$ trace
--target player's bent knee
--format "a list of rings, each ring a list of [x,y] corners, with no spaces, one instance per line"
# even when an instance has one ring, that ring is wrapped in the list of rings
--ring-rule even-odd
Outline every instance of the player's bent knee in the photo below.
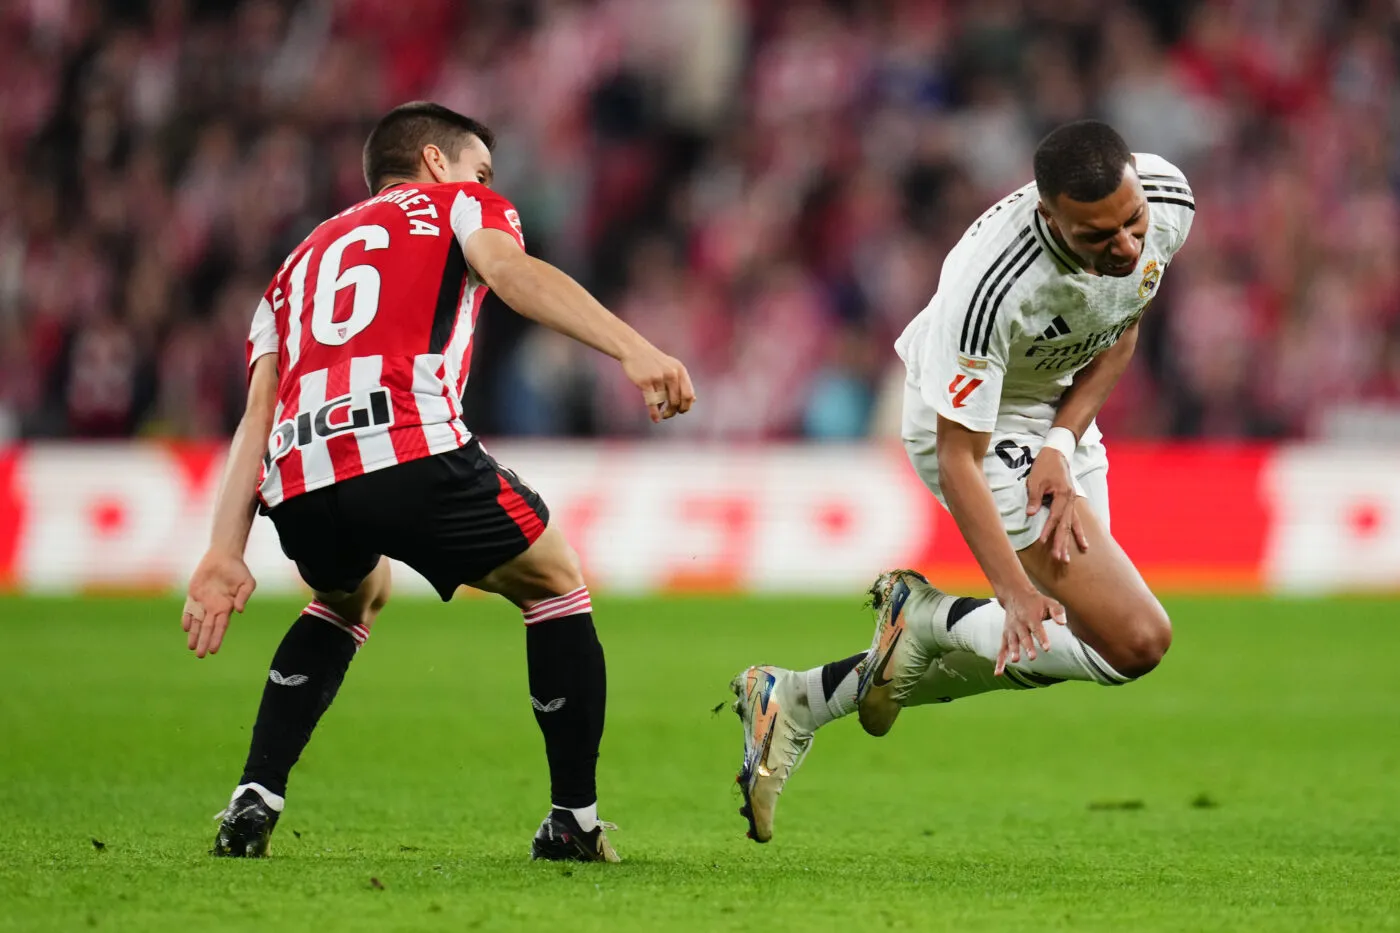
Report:
[[[1171,622],[1159,605],[1154,611],[1145,610],[1134,615],[1125,626],[1122,637],[1116,640],[1107,659],[1122,676],[1136,679],[1149,673],[1159,665],[1170,647],[1172,638]]]
[[[387,577],[382,587],[377,590],[370,599],[362,613],[362,623],[368,629],[377,618],[378,614],[384,609],[389,600],[392,588]]]
[[[568,552],[569,558],[566,564],[560,568],[560,589],[565,593],[586,585],[582,571],[581,563],[573,549],[569,548]]]
[[[392,579],[386,559],[382,559],[369,579],[369,591],[361,594],[363,600],[359,613],[359,621],[367,630],[371,627],[379,614],[388,603],[392,590]]]
[[[581,570],[576,561],[570,564],[562,564],[548,568],[543,586],[557,596],[573,592],[586,586]]]
[[[580,560],[574,549],[561,537],[550,550],[549,557],[540,568],[542,586],[553,595],[565,595],[585,586]]]
[[[387,589],[383,592],[375,595],[371,600],[367,608],[367,611],[371,622],[386,605],[389,599],[389,593]]]
[[[499,593],[523,609],[527,609],[536,603],[587,589],[578,556],[560,533],[551,527],[523,553],[471,585],[488,592]]]
[[[392,586],[387,564],[381,564],[372,574],[363,581],[358,589],[352,592],[316,591],[317,601],[333,611],[338,620],[349,626],[362,628],[366,634],[389,600]]]
[[[548,550],[536,567],[534,592],[526,599],[518,601],[527,626],[560,618],[591,613],[591,598],[584,581],[580,562],[575,551],[561,536],[551,541]]]

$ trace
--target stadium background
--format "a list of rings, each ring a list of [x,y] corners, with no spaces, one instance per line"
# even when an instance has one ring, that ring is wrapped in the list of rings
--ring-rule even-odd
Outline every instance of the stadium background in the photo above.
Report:
[[[1390,0],[831,0],[0,0],[0,887],[0,933],[76,930],[640,930],[803,929],[1244,931],[1394,930],[1400,915],[1400,684],[1390,671],[1400,651],[1400,324],[1397,9]],[[229,865],[204,856],[247,740],[263,670],[305,598],[262,519],[249,545],[260,588],[216,659],[191,659],[176,626],[182,582],[203,550],[222,448],[242,402],[242,348],[255,299],[282,256],[312,224],[363,196],[358,153],[368,125],[391,104],[431,96],[497,128],[499,188],[520,207],[529,248],[570,271],[692,369],[701,403],[689,416],[651,427],[612,365],[489,304],[466,406],[494,452],[541,489],[586,562],[611,675],[599,787],[623,866],[542,866],[524,859],[546,797],[517,611],[501,600],[404,599],[423,584],[399,572],[395,597],[294,774],[289,805],[266,863]],[[950,520],[919,486],[895,437],[900,374],[890,342],[931,293],[942,258],[972,216],[1026,177],[1034,141],[1055,123],[1090,113],[1114,121],[1134,146],[1170,157],[1189,172],[1200,209],[1191,240],[1147,316],[1137,360],[1106,409],[1115,533],[1164,598],[1176,635],[1167,663],[1140,683],[1110,691],[1078,685],[919,709],[874,743],[850,720],[825,729],[783,799],[773,843],[746,842],[732,779],[741,751],[724,684],[749,663],[822,664],[867,644],[863,589],[879,569],[912,563],[948,587],[984,587]]]
[[[653,428],[612,361],[488,304],[467,397],[468,421],[550,498],[602,587],[848,588],[886,564],[913,562],[965,581],[977,574],[946,517],[918,491],[896,443],[901,369],[890,343],[933,291],[943,255],[983,207],[1026,179],[1034,141],[1056,122],[1091,114],[1113,121],[1135,147],[1174,159],[1191,177],[1200,210],[1191,241],[1146,318],[1140,352],[1100,418],[1114,451],[1117,528],[1157,584],[1302,589],[1392,586],[1400,576],[1400,488],[1389,471],[1400,436],[1400,175],[1394,5],[1384,2],[1254,2],[598,0],[146,1],[24,0],[0,12],[0,439],[0,579],[13,587],[177,586],[197,552],[220,445],[242,411],[242,345],[253,305],[280,259],[319,220],[364,196],[358,156],[367,125],[394,102],[426,96],[479,117],[498,130],[498,188],[519,205],[530,249],[566,269],[690,367],[703,401],[689,417]],[[295,585],[265,527],[251,549],[266,586]],[[1195,518],[1225,529],[1206,544],[1162,505],[1192,502]]]

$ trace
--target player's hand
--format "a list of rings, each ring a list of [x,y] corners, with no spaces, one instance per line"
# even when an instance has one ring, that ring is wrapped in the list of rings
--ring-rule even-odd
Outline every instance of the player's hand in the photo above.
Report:
[[[695,392],[688,373],[683,364],[647,343],[620,360],[627,378],[641,390],[652,421],[656,423],[689,411],[695,400]]]
[[[1002,640],[995,668],[995,675],[1001,676],[1008,662],[1019,662],[1023,654],[1029,661],[1037,658],[1036,643],[1047,653],[1051,650],[1045,623],[1047,619],[1061,625],[1066,624],[1065,609],[1057,601],[1031,588],[1027,592],[1001,600],[1006,616]]]
[[[1088,541],[1076,508],[1077,495],[1067,460],[1060,450],[1046,447],[1036,457],[1027,480],[1028,494],[1027,515],[1032,516],[1048,506],[1049,514],[1038,540],[1051,546],[1051,557],[1067,564],[1070,560],[1072,539],[1082,553],[1088,550]]]
[[[182,628],[188,634],[187,647],[200,658],[218,652],[233,610],[242,613],[256,586],[256,581],[241,557],[210,551],[204,557],[192,575],[182,617]]]

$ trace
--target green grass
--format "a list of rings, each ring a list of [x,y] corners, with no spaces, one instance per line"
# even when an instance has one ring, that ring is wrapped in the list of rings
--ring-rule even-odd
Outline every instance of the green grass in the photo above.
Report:
[[[856,597],[849,600],[599,600],[598,620],[610,660],[610,713],[600,778],[604,816],[624,827],[613,835],[623,866],[530,864],[527,843],[547,804],[542,747],[528,706],[519,618],[499,601],[391,605],[295,774],[270,861],[215,861],[205,855],[219,810],[239,771],[268,658],[298,604],[257,597],[217,658],[198,662],[184,651],[175,601],[0,599],[0,930],[654,930],[1400,930],[1400,603],[1380,601],[1172,601],[1178,640],[1163,669],[1141,683],[1115,690],[1075,684],[1029,694],[999,694],[906,713],[888,739],[868,740],[852,719],[823,731],[783,800],[773,844],[747,842],[732,781],[741,753],[736,718],[712,712],[734,670],[754,661],[810,666],[863,648],[870,627]]]

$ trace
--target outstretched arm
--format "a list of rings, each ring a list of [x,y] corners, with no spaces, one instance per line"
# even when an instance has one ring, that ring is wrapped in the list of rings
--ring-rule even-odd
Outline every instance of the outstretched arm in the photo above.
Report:
[[[466,241],[465,252],[469,264],[504,302],[519,314],[583,343],[620,361],[629,379],[641,390],[654,422],[690,410],[696,395],[684,365],[657,349],[639,333],[600,304],[588,291],[562,271],[525,253],[511,235],[490,227],[474,231]]]
[[[271,354],[260,357],[254,364],[250,378],[247,407],[232,441],[215,501],[213,525],[209,548],[191,577],[181,625],[188,634],[187,645],[200,658],[218,651],[232,611],[242,612],[257,583],[242,558],[256,509],[260,462],[266,450],[275,408],[277,381],[277,355]]]

